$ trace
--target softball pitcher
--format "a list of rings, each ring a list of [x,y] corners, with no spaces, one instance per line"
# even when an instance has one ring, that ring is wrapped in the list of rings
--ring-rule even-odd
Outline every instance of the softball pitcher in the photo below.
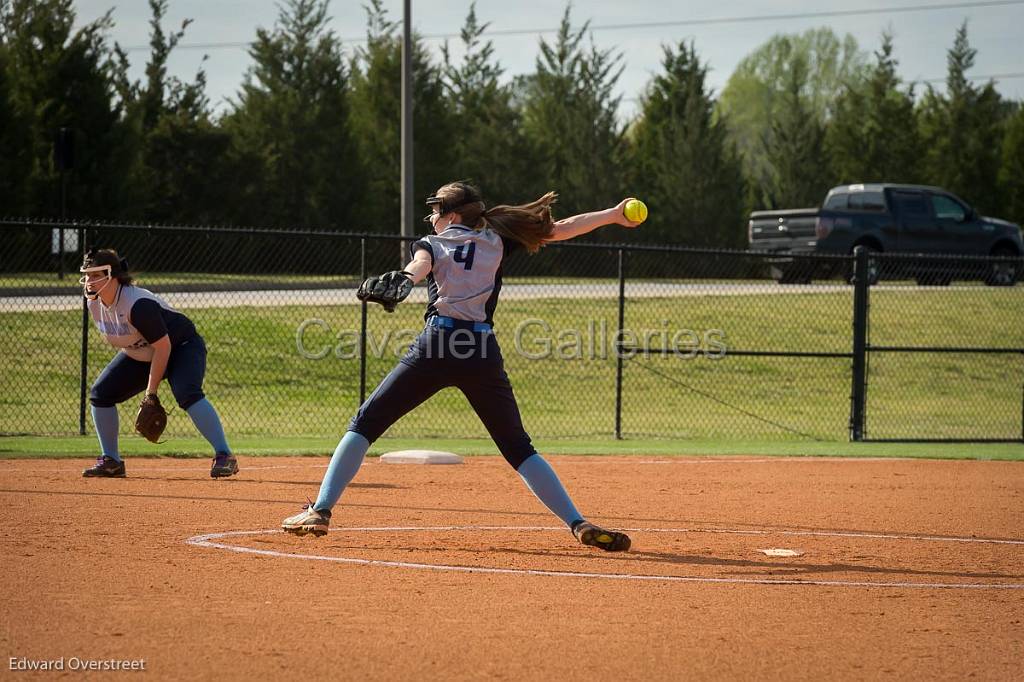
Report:
[[[83,471],[84,477],[125,477],[125,466],[118,449],[119,416],[116,406],[145,390],[146,394],[140,414],[162,415],[163,421],[155,427],[155,441],[162,431],[167,417],[159,403],[158,389],[163,379],[167,379],[179,407],[185,410],[197,428],[213,447],[215,454],[209,475],[215,478],[230,476],[238,472],[238,464],[228,445],[219,416],[204,394],[202,386],[206,365],[206,346],[191,320],[148,290],[134,285],[126,263],[113,249],[89,250],[80,269],[83,274],[81,280],[89,311],[105,341],[120,350],[101,373],[90,392],[91,412],[101,449],[96,465]],[[141,416],[136,426],[142,433],[146,430]]]
[[[537,453],[525,429],[491,324],[502,283],[502,266],[505,255],[521,247],[534,254],[545,243],[570,239],[611,223],[633,228],[640,223],[628,220],[623,212],[626,200],[613,208],[552,222],[550,207],[557,197],[552,191],[528,205],[485,207],[478,189],[461,181],[445,185],[426,201],[433,211],[426,218],[435,233],[411,244],[412,260],[406,269],[368,279],[358,290],[361,300],[380,302],[389,310],[409,295],[414,284],[426,278],[429,298],[425,317],[426,325],[403,358],[360,407],[334,453],[315,502],[282,522],[283,530],[297,534],[326,535],[333,508],[359,468],[370,445],[396,421],[443,388],[455,385],[463,392],[500,451],[542,503],[564,523],[581,543],[610,551],[626,551],[631,543],[627,534],[603,529],[587,521],[575,506],[551,466]]]

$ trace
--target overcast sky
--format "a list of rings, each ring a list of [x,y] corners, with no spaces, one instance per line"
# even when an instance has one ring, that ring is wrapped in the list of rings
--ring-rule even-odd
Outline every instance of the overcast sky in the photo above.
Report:
[[[741,0],[725,3],[664,0],[592,0],[573,3],[574,25],[589,20],[594,27],[650,22],[649,27],[592,30],[592,38],[598,47],[620,50],[625,68],[617,86],[624,99],[620,115],[627,118],[635,111],[636,99],[653,73],[659,70],[662,45],[692,39],[701,58],[710,66],[709,85],[719,93],[739,60],[776,33],[798,33],[813,27],[829,26],[839,34],[851,33],[868,52],[877,49],[882,31],[888,28],[895,34],[895,51],[904,80],[943,78],[946,72],[946,52],[952,44],[956,28],[967,19],[971,43],[978,51],[973,75],[1019,74],[997,79],[997,88],[1005,97],[1024,100],[1024,1],[1000,6],[966,7],[907,12],[888,11],[900,8],[955,4],[955,0],[865,0],[850,3],[837,0],[775,0],[769,3]],[[194,20],[169,64],[170,73],[189,80],[202,65],[208,76],[208,94],[215,107],[222,111],[227,97],[234,96],[251,61],[245,47],[212,47],[211,43],[242,43],[254,40],[257,27],[273,28],[279,10],[274,0],[170,0],[165,29],[176,27],[187,17]],[[508,77],[533,71],[541,37],[551,40],[552,34],[539,32],[557,26],[565,4],[556,0],[477,0],[477,17],[492,29],[537,31],[523,35],[493,35],[496,54]],[[134,78],[142,78],[147,52],[149,9],[146,0],[79,0],[75,2],[79,23],[89,22],[111,8],[116,25],[110,36],[124,47],[139,48],[129,52]],[[466,0],[412,0],[413,28],[425,36],[458,33],[471,4]],[[366,16],[363,0],[333,0],[330,5],[331,25],[349,52],[365,35]],[[852,16],[750,20],[757,17],[852,10],[888,10],[881,13]],[[401,20],[402,0],[384,0],[392,20]],[[719,23],[673,25],[671,23],[713,19],[744,19]],[[426,42],[440,59],[441,38],[429,38]],[[198,49],[182,49],[189,45],[207,45]],[[451,39],[452,48],[458,48],[459,39]]]

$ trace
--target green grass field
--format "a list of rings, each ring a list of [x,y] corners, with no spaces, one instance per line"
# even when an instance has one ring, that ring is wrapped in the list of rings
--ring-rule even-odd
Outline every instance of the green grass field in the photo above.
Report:
[[[603,455],[690,456],[889,457],[943,459],[1024,460],[1024,444],[935,444],[905,443],[895,444],[709,440],[627,439],[619,441],[605,438],[541,441],[538,448],[543,454],[563,455]],[[49,437],[29,436],[0,437],[0,458],[90,458],[95,456],[97,447],[94,436]],[[238,454],[253,456],[329,456],[337,444],[337,438],[281,437],[243,437],[234,439],[233,446]],[[489,439],[437,439],[384,437],[372,446],[369,455],[375,456],[391,451],[416,448],[449,451],[468,456],[498,454]],[[140,438],[126,438],[122,444],[123,454],[130,457],[165,457],[210,458],[209,445],[199,437],[173,438],[162,445],[151,444]]]
[[[255,273],[133,272],[140,285],[159,291],[163,288],[197,287],[224,288],[268,287],[297,288],[307,285],[314,289],[329,286],[350,286],[361,278],[358,270],[346,273],[319,274],[287,273],[262,274]],[[0,291],[24,289],[39,290],[40,295],[69,293],[76,294],[79,290],[77,264],[72,268],[69,264],[69,270],[61,280],[55,272],[0,273]],[[515,277],[504,280],[507,284],[564,283],[572,284],[608,282],[608,279],[590,278],[546,277]],[[690,280],[679,279],[669,281],[682,283]]]
[[[683,443],[845,442],[849,414],[850,360],[727,356],[723,359],[642,356],[625,361],[622,430],[629,439],[670,439],[671,448]],[[351,350],[344,333],[359,330],[358,306],[284,306],[280,307],[201,308],[188,311],[210,346],[206,390],[235,438],[324,438],[328,443],[344,430],[359,401],[359,361],[337,357],[333,350]],[[572,450],[580,443],[613,442],[616,364],[610,346],[617,319],[617,301],[585,296],[592,280],[584,280],[577,299],[503,300],[497,314],[498,334],[527,428],[540,444]],[[1020,437],[1024,359],[1019,355],[873,355],[870,361],[867,434],[872,437]],[[661,332],[719,330],[728,350],[850,351],[852,289],[837,284],[833,292],[809,293],[795,287],[785,293],[632,299],[626,304],[626,327],[641,336],[648,330],[648,345],[662,346]],[[0,313],[5,348],[0,375],[0,433],[63,436],[78,433],[80,311]],[[872,292],[871,341],[876,344],[1024,347],[1024,288],[976,288]],[[447,389],[394,426],[390,437],[485,439],[486,434],[459,392]],[[392,316],[372,307],[368,318],[372,345],[403,329],[412,334],[423,326],[420,306],[406,305]],[[389,353],[368,360],[368,392],[397,361],[394,350],[410,340],[390,338]],[[87,378],[91,382],[114,354],[91,329]],[[303,359],[296,348],[297,328],[307,319],[322,319],[326,327],[311,327],[304,338],[308,349],[329,351],[322,360]],[[528,359],[516,351],[516,328],[532,320],[545,321],[547,331],[534,322],[520,338],[524,353],[540,352],[548,335],[555,357]],[[176,439],[195,435],[187,416],[179,410],[171,415],[168,434]],[[602,324],[606,332],[604,357],[566,359],[579,342],[584,351],[600,346]],[[122,407],[122,429],[126,431],[135,405]]]

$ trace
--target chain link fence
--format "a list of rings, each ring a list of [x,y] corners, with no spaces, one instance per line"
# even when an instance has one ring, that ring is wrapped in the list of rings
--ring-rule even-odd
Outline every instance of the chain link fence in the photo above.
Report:
[[[1024,303],[1021,286],[1015,284],[1021,272],[1021,259],[872,254],[879,282],[870,288],[867,321],[864,439],[873,440],[1024,440]]]
[[[624,329],[636,332],[640,338],[624,345],[622,433],[697,438],[805,438],[836,440],[845,439],[849,414],[852,288],[840,280],[821,279],[804,286],[778,285],[769,275],[778,260],[759,253],[682,249],[663,251],[638,250],[625,253]],[[800,257],[800,267],[829,269],[849,260],[834,256]]]
[[[933,259],[883,254],[865,255],[859,286],[853,256],[783,256],[752,252],[569,242],[549,245],[536,255],[514,253],[506,263],[495,328],[527,428],[534,438],[627,437],[753,439],[1024,439],[1024,287],[992,278],[996,267],[1010,267],[1015,282],[1021,259]],[[394,314],[358,303],[354,290],[365,276],[400,267],[408,244],[390,235],[105,224],[74,225],[66,232],[64,264],[57,255],[56,224],[6,220],[0,274],[0,314],[5,352],[0,381],[0,434],[71,434],[91,430],[83,394],[114,354],[84,315],[77,270],[84,244],[119,249],[139,283],[193,319],[209,350],[205,391],[220,412],[229,435],[336,436],[422,327],[426,288],[419,285]],[[462,393],[446,389],[392,427],[389,436],[487,438]],[[191,421],[179,410],[170,416],[168,435],[193,435]],[[136,401],[122,405],[122,428],[130,430]],[[776,283],[780,270],[801,273],[801,284]]]

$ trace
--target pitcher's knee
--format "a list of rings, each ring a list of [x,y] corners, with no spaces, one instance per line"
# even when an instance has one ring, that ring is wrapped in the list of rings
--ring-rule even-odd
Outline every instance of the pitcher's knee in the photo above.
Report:
[[[361,409],[351,420],[347,430],[357,433],[362,436],[371,444],[375,442],[390,426],[393,421],[372,415]]]
[[[348,430],[358,433],[372,443],[378,439],[399,419],[404,415],[407,410],[404,406],[396,406],[393,400],[389,399],[386,395],[382,396],[380,386],[360,407],[349,423]]]
[[[368,445],[372,445],[376,441],[378,437],[371,433],[369,434],[362,430],[353,427],[351,423],[346,432],[351,432],[363,437],[367,441]]]
[[[532,444],[528,436],[524,434],[525,438],[512,441],[497,442],[499,450],[504,458],[516,471],[526,459],[536,454],[536,450]]]

